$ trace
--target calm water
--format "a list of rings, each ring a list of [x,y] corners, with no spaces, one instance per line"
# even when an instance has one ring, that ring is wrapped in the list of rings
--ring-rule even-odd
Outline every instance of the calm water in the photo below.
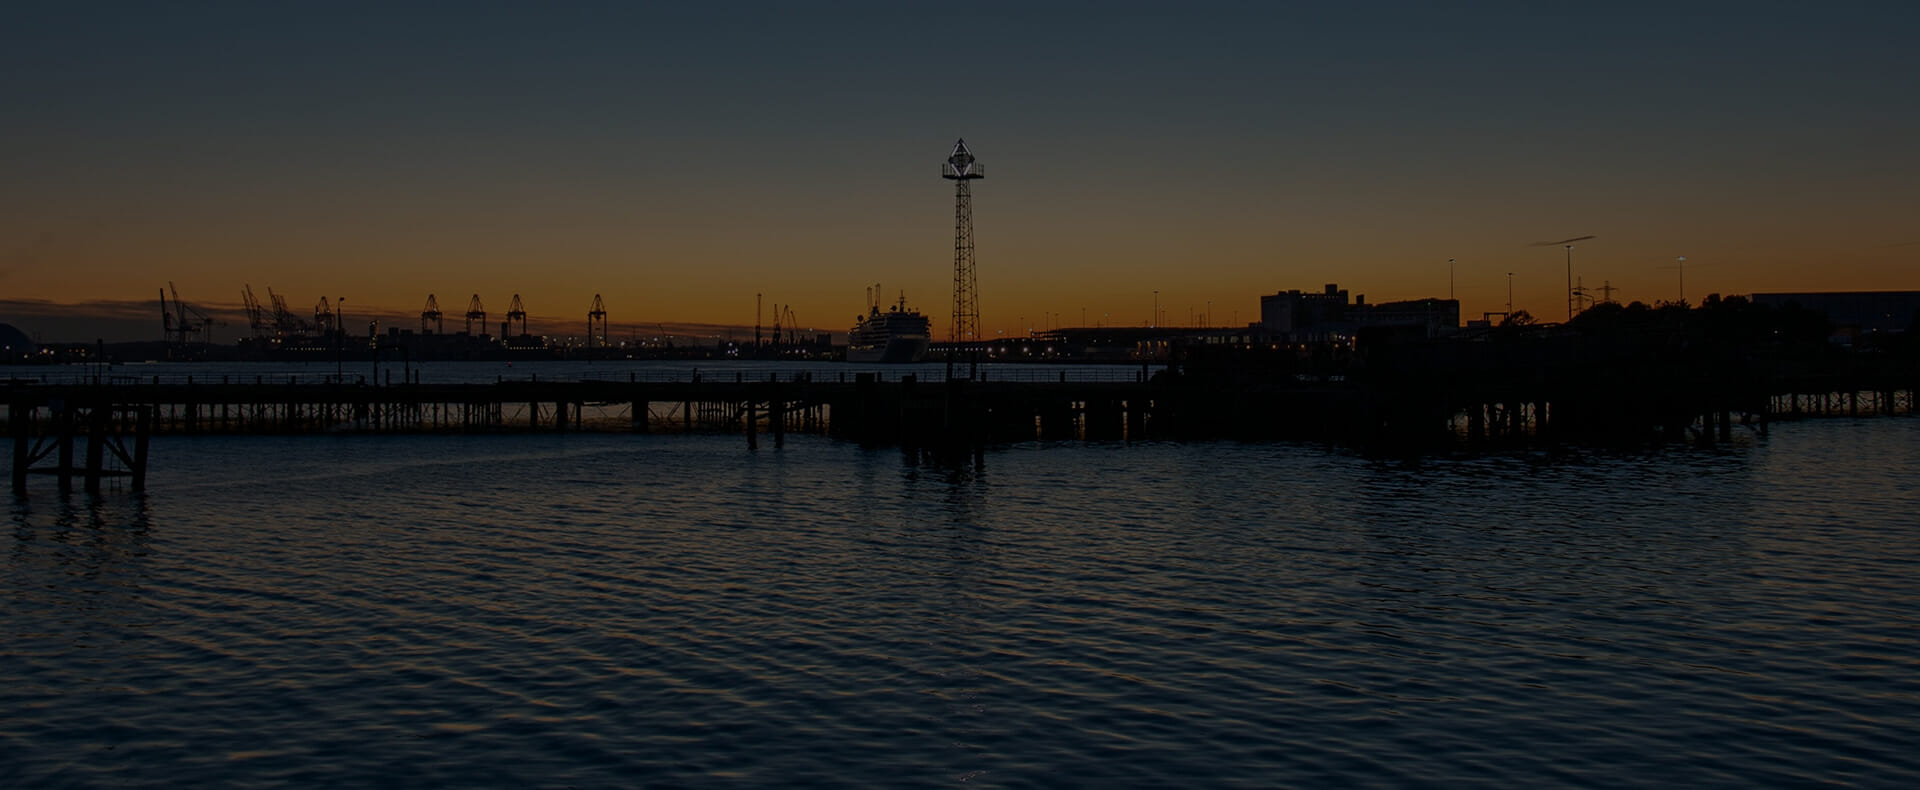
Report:
[[[149,495],[59,496],[37,479],[31,500],[11,500],[0,591],[0,786],[1244,786],[1920,786],[1920,419],[1798,423],[1721,449],[1386,462],[1302,445],[1026,445],[988,453],[983,469],[943,469],[808,436],[750,453],[737,437],[575,435],[159,439]]]

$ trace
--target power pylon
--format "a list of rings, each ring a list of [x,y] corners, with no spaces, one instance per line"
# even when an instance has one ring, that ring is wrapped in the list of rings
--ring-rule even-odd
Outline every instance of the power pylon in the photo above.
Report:
[[[957,141],[943,167],[943,178],[956,181],[953,302],[953,314],[950,340],[955,343],[968,343],[980,340],[980,325],[971,203],[970,180],[984,177],[984,170],[962,140]]]

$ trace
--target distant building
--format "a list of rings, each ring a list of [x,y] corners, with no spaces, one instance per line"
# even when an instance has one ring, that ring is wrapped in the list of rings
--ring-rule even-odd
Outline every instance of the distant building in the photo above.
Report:
[[[1261,332],[1269,342],[1323,342],[1349,336],[1362,327],[1420,327],[1429,338],[1453,334],[1461,326],[1458,300],[1424,299],[1369,305],[1361,294],[1349,299],[1349,293],[1335,284],[1327,284],[1322,292],[1285,291],[1261,297]]]
[[[1461,326],[1459,301],[1451,299],[1428,299],[1389,302],[1373,305],[1361,305],[1362,311],[1360,321],[1362,326],[1415,326],[1424,328],[1427,337],[1437,337],[1456,333]]]
[[[1750,296],[1752,302],[1778,308],[1793,304],[1805,309],[1824,313],[1837,327],[1865,332],[1903,332],[1915,327],[1916,316],[1920,314],[1920,291],[1881,291],[1870,292],[1755,293]]]
[[[1323,292],[1317,293],[1292,290],[1261,297],[1261,326],[1264,334],[1270,339],[1282,342],[1308,342],[1325,339],[1326,335],[1350,330],[1348,323],[1348,291],[1338,288],[1337,284],[1327,284]]]

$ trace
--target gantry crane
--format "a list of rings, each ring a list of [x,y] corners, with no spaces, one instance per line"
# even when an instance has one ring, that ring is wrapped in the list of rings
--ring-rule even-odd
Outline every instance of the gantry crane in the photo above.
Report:
[[[595,294],[588,314],[587,347],[592,349],[596,344],[596,337],[599,346],[604,347],[608,346],[607,329],[607,313],[601,295]]]
[[[438,334],[443,332],[442,318],[443,314],[437,302],[436,295],[429,293],[421,315],[421,334]],[[433,328],[430,333],[428,327],[430,322]]]
[[[246,284],[242,290],[243,302],[253,340],[261,342],[268,340],[271,334],[267,310],[257,299],[251,290],[250,284]]]
[[[478,319],[483,335],[486,330],[486,320],[487,314],[477,293],[472,295],[465,315],[466,323],[466,332],[469,336],[473,336],[473,324]]]
[[[169,282],[168,287],[160,292],[161,296],[163,319],[163,330],[169,341],[183,347],[194,340],[204,344],[211,344],[211,328],[220,324],[206,313],[185,303],[180,299],[173,283]],[[171,310],[168,303],[169,291],[172,295]]]
[[[330,334],[340,328],[336,324],[336,314],[332,305],[326,296],[322,296],[314,309],[314,322],[319,333],[323,335]]]
[[[771,329],[771,341],[770,345],[777,349],[782,343],[782,317],[781,306],[778,302],[773,305],[773,323]]]
[[[511,336],[519,336],[523,337],[527,335],[526,322],[527,313],[522,302],[520,295],[516,293],[512,297],[509,308],[506,314],[506,321],[503,327],[503,333]],[[511,334],[511,330],[516,320],[519,325],[519,330],[516,335]]]
[[[317,328],[301,319],[292,312],[284,295],[277,294],[269,287],[269,301],[273,314],[274,329],[279,340],[283,343],[291,338],[300,337],[319,332]]]

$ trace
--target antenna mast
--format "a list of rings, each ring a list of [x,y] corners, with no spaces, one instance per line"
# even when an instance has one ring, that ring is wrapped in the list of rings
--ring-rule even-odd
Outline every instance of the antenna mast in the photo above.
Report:
[[[970,180],[984,177],[984,170],[961,140],[957,141],[943,167],[943,178],[956,181],[956,202],[954,256],[953,312],[950,340],[955,343],[969,343],[979,340],[980,326],[971,205]]]

